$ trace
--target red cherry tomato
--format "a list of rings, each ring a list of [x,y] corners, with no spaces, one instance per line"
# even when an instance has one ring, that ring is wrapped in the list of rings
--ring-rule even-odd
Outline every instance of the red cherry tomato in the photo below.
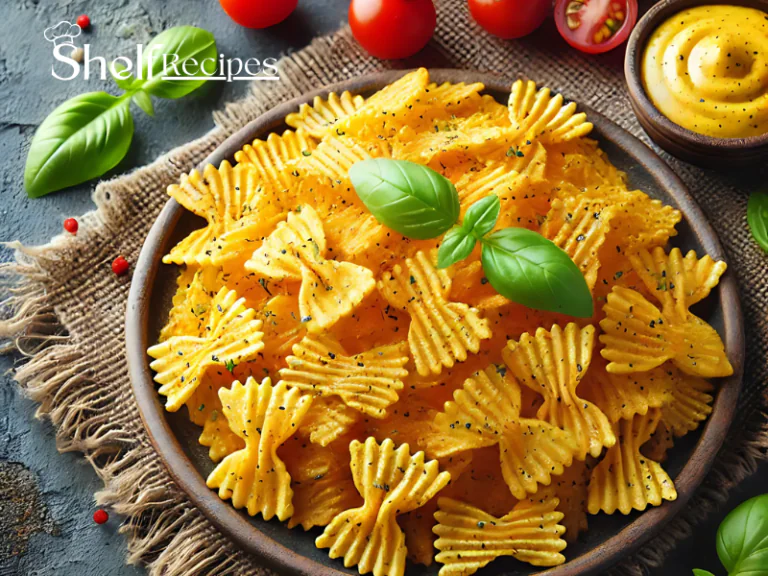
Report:
[[[76,24],[84,31],[90,29],[91,22],[89,16],[85,14],[83,14],[77,17]]]
[[[219,0],[222,7],[229,16],[237,23],[245,27],[259,29],[274,25],[286,19],[296,8],[298,0]]]
[[[480,26],[490,33],[504,39],[518,38],[529,34],[538,28],[550,12],[551,0],[468,0],[468,6],[472,16]]]
[[[436,24],[436,13],[432,0],[351,0],[348,16],[351,29],[355,38],[367,52],[380,59],[399,59],[409,57],[420,51],[432,37]]]
[[[625,41],[636,23],[638,10],[637,0],[557,0],[555,8],[555,22],[562,37],[572,46],[583,52],[593,54],[606,52],[616,47]]]

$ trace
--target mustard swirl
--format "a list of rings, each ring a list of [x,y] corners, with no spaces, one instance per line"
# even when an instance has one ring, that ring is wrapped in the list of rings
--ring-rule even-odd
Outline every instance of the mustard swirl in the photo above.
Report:
[[[722,138],[740,138],[759,135],[768,132],[768,14],[757,9],[725,5],[704,5],[685,10],[665,21],[650,37],[642,61],[642,80],[646,93],[657,108],[674,123],[697,133]]]

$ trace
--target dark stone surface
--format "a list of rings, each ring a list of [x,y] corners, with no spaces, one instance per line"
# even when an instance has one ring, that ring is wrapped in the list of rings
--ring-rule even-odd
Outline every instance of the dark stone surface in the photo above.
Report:
[[[0,23],[0,222],[0,241],[17,240],[30,244],[42,243],[60,231],[63,219],[91,210],[92,182],[36,200],[28,200],[22,186],[22,175],[28,144],[37,126],[54,107],[78,93],[95,90],[115,90],[110,80],[78,78],[67,83],[51,77],[51,45],[43,39],[43,30],[63,19],[73,20],[83,11],[91,15],[93,30],[77,40],[90,43],[95,54],[110,58],[132,54],[138,42],[145,43],[158,32],[177,24],[201,25],[215,34],[219,51],[233,57],[273,58],[305,45],[313,36],[333,31],[346,16],[348,0],[301,0],[299,9],[286,22],[266,31],[247,31],[230,22],[215,0],[101,0],[92,3],[79,0],[13,0],[4,3],[4,16]],[[0,575],[63,575],[134,576],[144,573],[143,569],[123,565],[126,552],[125,539],[116,532],[121,520],[114,514],[105,526],[93,524],[93,493],[102,487],[97,477],[78,454],[59,454],[55,448],[55,433],[49,423],[34,419],[34,405],[20,395],[6,371],[13,366],[8,358],[0,357],[0,570]],[[169,149],[200,136],[213,126],[210,111],[246,93],[247,83],[212,83],[181,101],[155,101],[156,117],[150,118],[134,108],[136,131],[130,153],[113,174],[123,173],[148,162]],[[718,514],[686,540],[655,575],[689,574],[694,566],[722,574],[714,549],[716,527],[729,508],[764,490],[768,469],[765,465],[757,475],[742,485]],[[10,259],[10,252],[0,249],[0,261]]]

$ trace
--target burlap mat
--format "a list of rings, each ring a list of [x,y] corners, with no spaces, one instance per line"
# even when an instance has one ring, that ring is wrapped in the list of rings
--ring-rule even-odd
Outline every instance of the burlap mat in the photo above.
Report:
[[[129,541],[129,563],[144,562],[152,575],[231,574],[261,574],[267,572],[218,533],[175,486],[146,437],[129,384],[124,348],[124,314],[130,278],[116,278],[108,268],[115,255],[122,254],[135,264],[148,229],[166,201],[165,187],[196,166],[233,131],[277,104],[321,86],[385,68],[385,64],[366,56],[345,29],[330,37],[319,38],[308,47],[280,61],[281,81],[264,89],[256,82],[251,96],[215,114],[216,128],[199,140],[175,150],[131,174],[99,185],[93,197],[98,209],[83,217],[77,237],[59,236],[46,246],[34,248],[17,247],[17,262],[0,267],[0,312],[6,319],[0,322],[0,343],[26,356],[14,376],[29,396],[40,403],[39,414],[49,417],[57,428],[60,449],[81,451],[104,481],[105,489],[97,494],[97,501],[126,516],[122,529]],[[686,511],[637,555],[616,569],[619,574],[642,574],[642,566],[657,565],[669,549],[726,496],[731,487],[753,471],[768,444],[762,409],[767,377],[768,325],[766,310],[768,259],[750,239],[745,218],[747,195],[738,189],[738,182],[665,157],[685,181],[717,230],[728,254],[729,273],[737,275],[744,310],[748,347],[745,386],[736,421],[714,469]],[[438,1],[438,28],[431,46],[416,60],[399,65],[450,66],[496,72],[510,78],[523,75],[598,109],[634,134],[646,139],[634,118],[625,93],[619,55],[590,59],[545,39],[516,42],[500,41],[480,31],[468,15],[465,0]]]

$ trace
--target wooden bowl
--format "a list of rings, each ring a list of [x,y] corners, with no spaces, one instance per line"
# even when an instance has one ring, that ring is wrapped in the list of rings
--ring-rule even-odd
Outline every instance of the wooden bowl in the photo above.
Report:
[[[709,0],[663,0],[655,5],[640,19],[629,38],[625,58],[625,74],[632,107],[642,127],[659,146],[674,156],[702,167],[725,169],[755,164],[768,159],[768,133],[746,138],[717,138],[696,133],[673,122],[657,109],[646,94],[641,78],[641,62],[648,39],[657,28],[670,17],[683,10],[702,5],[727,4],[755,8],[768,12],[768,0],[729,0],[725,1]]]
[[[338,576],[357,573],[314,546],[314,539],[321,531],[288,530],[283,523],[248,517],[205,486],[205,479],[215,465],[208,459],[207,450],[196,443],[200,429],[190,423],[184,411],[166,413],[153,381],[146,349],[155,342],[170,309],[178,268],[160,264],[163,253],[204,222],[170,199],[162,211],[146,239],[133,276],[126,315],[127,354],[133,391],[149,438],[174,479],[198,509],[226,536],[278,573],[305,576]],[[742,320],[734,275],[728,271],[698,313],[715,327],[721,335],[736,373],[718,383],[713,413],[702,428],[681,440],[664,465],[677,485],[678,499],[640,514],[589,517],[590,530],[566,550],[568,563],[545,571],[549,576],[598,575],[647,541],[684,507],[712,465],[732,420],[741,384],[744,349]],[[647,146],[595,111],[582,106],[595,126],[594,136],[615,164],[627,172],[631,184],[680,209],[684,215],[674,244],[722,259],[725,255],[715,233],[679,178]],[[224,159],[232,160],[235,152],[254,139],[284,128],[283,116],[319,95],[346,90],[367,95],[397,79],[404,71],[394,71],[357,78],[312,92],[281,105],[252,122],[224,142],[203,164],[218,164]],[[434,70],[429,73],[435,82],[485,82],[486,92],[505,103],[511,82],[497,76],[457,70]],[[500,558],[478,573],[484,576],[502,573],[520,575],[535,573],[537,569],[508,558]],[[428,568],[408,564],[408,576],[436,574],[439,564]]]

